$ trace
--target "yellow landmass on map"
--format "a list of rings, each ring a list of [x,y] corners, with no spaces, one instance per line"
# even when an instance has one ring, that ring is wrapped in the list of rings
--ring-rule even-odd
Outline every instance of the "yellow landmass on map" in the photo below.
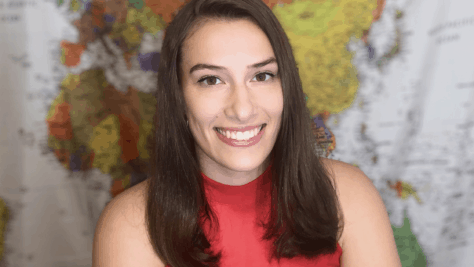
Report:
[[[365,30],[369,29],[373,18],[372,12],[377,6],[377,0],[348,0],[332,1],[307,0],[305,1],[296,1],[291,4],[276,5],[273,10],[287,34],[293,49],[304,91],[308,97],[307,104],[312,116],[326,111],[332,114],[338,113],[352,105],[359,85],[357,77],[357,72],[351,62],[353,56],[345,47],[352,37],[360,38]]]
[[[72,90],[78,86],[80,82],[80,75],[76,75],[71,73],[68,73],[61,83],[61,86],[70,90]]]
[[[110,173],[111,167],[117,164],[117,162],[121,154],[121,148],[118,143],[119,137],[119,133],[120,129],[118,117],[112,114],[95,126],[93,130],[93,135],[89,144],[89,146],[93,149],[95,154],[93,163],[93,167],[100,169],[104,173]]]
[[[154,125],[150,122],[144,120],[140,123],[139,130],[139,134],[138,147],[140,159],[141,158],[147,161],[150,157],[147,147],[148,140],[147,140],[149,135],[152,134],[153,126]]]

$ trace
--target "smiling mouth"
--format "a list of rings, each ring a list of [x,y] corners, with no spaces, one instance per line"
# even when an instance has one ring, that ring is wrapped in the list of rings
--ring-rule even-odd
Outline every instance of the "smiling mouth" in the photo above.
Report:
[[[265,128],[267,124],[265,123],[258,127],[254,128],[253,130],[241,131],[227,131],[223,128],[218,127],[214,127],[214,130],[219,134],[227,138],[228,138],[239,141],[242,140],[247,140],[257,135]]]

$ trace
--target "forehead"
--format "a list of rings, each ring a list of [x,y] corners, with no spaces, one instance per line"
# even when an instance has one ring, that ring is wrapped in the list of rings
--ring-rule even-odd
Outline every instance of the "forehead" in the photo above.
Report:
[[[212,63],[226,65],[231,61],[235,64],[235,60],[244,61],[250,64],[266,59],[274,54],[271,44],[264,32],[255,24],[249,20],[244,19],[236,20],[217,20],[213,19],[199,23],[184,42],[182,49],[183,62],[185,65],[197,63]]]

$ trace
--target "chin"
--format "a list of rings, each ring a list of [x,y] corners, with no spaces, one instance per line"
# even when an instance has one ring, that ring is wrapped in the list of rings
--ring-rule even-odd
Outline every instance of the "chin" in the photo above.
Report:
[[[258,159],[256,158],[250,157],[246,159],[240,159],[239,161],[225,162],[228,164],[225,164],[226,167],[235,171],[242,172],[247,172],[252,171],[258,168],[263,164],[265,163],[265,158]]]

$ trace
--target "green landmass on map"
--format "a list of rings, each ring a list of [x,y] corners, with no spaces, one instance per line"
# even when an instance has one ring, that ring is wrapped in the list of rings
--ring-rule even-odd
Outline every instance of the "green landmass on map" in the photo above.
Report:
[[[410,221],[407,215],[407,211],[405,209],[404,214],[404,222],[402,227],[398,228],[392,225],[392,228],[399,256],[403,267],[426,267],[426,257],[424,253],[417,240],[416,236],[412,233],[410,225]]]

